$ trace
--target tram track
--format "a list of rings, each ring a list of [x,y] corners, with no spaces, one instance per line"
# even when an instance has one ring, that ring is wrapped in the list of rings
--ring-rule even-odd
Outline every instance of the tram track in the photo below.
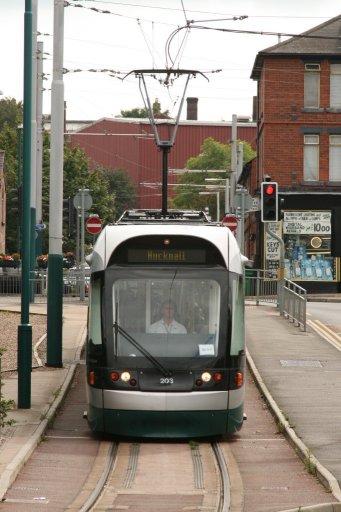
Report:
[[[113,442],[108,450],[104,469],[94,490],[80,509],[80,512],[87,512],[100,510],[109,505],[116,507],[129,507],[134,505],[134,510],[162,510],[159,502],[167,503],[167,510],[181,511],[185,505],[194,510],[198,510],[204,507],[215,512],[228,512],[230,508],[230,481],[228,471],[222,450],[217,442],[198,443],[192,441],[188,443],[161,443],[147,442],[117,443]],[[174,455],[178,456],[181,451],[181,462],[185,462],[186,453],[191,460],[192,472],[192,478],[187,478],[187,483],[181,488],[177,485],[181,464],[172,466],[173,472],[169,470],[167,476],[168,482],[155,481],[155,475],[159,474],[164,481],[164,468],[171,463]],[[185,480],[185,471],[188,477],[188,464],[184,463],[183,468],[184,474],[179,476],[181,480]],[[151,482],[152,486],[141,485],[141,477],[143,473],[142,480]],[[153,468],[148,462],[153,459]],[[208,457],[212,457],[211,463],[208,463]],[[153,457],[157,451],[158,458]],[[212,467],[214,471],[214,478],[212,474]]]

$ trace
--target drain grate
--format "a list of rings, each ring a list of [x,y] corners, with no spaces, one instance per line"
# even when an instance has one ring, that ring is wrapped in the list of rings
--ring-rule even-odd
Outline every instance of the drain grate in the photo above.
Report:
[[[280,360],[280,363],[282,367],[313,367],[317,368],[319,367],[323,367],[323,366],[320,361],[316,360]]]

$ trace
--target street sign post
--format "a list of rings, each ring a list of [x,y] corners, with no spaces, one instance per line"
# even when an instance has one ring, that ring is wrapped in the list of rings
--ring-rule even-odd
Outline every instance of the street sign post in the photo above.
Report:
[[[91,234],[97,234],[101,231],[102,227],[102,222],[100,218],[98,217],[89,217],[86,221],[86,230]]]
[[[237,218],[233,215],[227,215],[223,218],[222,223],[223,225],[227,227],[232,231],[234,231],[236,230],[238,226],[238,222]]]

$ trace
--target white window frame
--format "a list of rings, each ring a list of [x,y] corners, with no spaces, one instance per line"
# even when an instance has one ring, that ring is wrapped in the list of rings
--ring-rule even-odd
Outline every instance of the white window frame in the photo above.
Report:
[[[341,108],[341,64],[339,63],[337,64],[331,64],[330,67],[330,108]]]
[[[305,134],[304,137],[304,181],[318,181],[319,177],[319,135],[313,134]]]
[[[335,135],[330,135],[329,140],[329,181],[341,181],[341,134]]]
[[[320,63],[305,63],[304,84],[304,108],[319,108],[320,104]]]

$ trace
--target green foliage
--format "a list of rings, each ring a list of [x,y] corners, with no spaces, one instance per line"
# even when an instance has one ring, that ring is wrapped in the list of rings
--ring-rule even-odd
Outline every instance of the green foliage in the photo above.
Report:
[[[5,151],[5,167],[4,169],[6,190],[8,194],[8,201],[6,207],[6,215],[7,219],[6,228],[6,252],[11,253],[17,251],[17,233],[18,215],[12,212],[13,202],[10,200],[15,197],[17,189],[18,175],[19,130],[18,127],[22,121],[23,110],[21,102],[17,103],[15,99],[6,98],[0,101],[0,150]]]
[[[13,409],[15,404],[13,400],[5,400],[2,393],[2,382],[0,379],[0,429],[7,425],[12,425],[15,421],[11,419],[7,419],[8,412]],[[2,356],[6,349],[0,348],[0,370],[1,368],[1,360]]]
[[[121,116],[124,118],[148,118],[148,113],[146,108],[134,108],[130,110],[121,110]],[[156,98],[152,106],[153,114],[156,118],[169,118],[169,112],[168,110],[161,112],[161,105],[158,100],[157,98]]]
[[[126,209],[133,208],[136,202],[136,187],[124,169],[106,169],[102,168],[97,170],[102,173],[103,177],[107,180],[109,188],[109,192],[114,195],[115,201],[115,221]]]
[[[14,98],[6,98],[0,100],[0,132],[6,124],[10,128],[17,130],[18,126],[22,123],[23,117],[23,112],[22,103],[20,102],[17,103]]]
[[[136,193],[133,185],[127,176],[124,170],[91,169],[90,163],[83,151],[78,147],[64,147],[64,171],[63,198],[74,197],[82,187],[89,189],[93,202],[90,213],[97,213],[104,223],[113,222],[124,209],[132,206],[136,198]],[[22,173],[22,169],[18,170],[18,155],[22,153],[22,131],[17,128],[22,123],[23,111],[22,104],[14,99],[0,100],[0,150],[5,151],[5,176],[7,196],[6,251],[10,254],[20,250],[18,235],[18,213],[12,211],[17,196],[18,178]],[[50,185],[50,135],[45,133],[43,144],[42,213],[42,219],[37,219],[37,223],[43,221],[47,226],[47,230],[43,234],[43,253],[48,253],[48,226],[50,195],[49,191]],[[75,251],[76,239],[68,239],[67,235],[68,231],[67,226],[63,226],[63,252]],[[86,232],[86,242],[91,243],[94,238]]]
[[[145,108],[134,108],[130,110],[121,110],[121,116],[124,118],[148,118],[147,112]]]
[[[195,209],[204,210],[207,206],[210,212],[216,212],[216,194],[199,196],[199,191],[204,191],[208,183],[204,179],[211,178],[216,178],[221,179],[222,188],[220,194],[220,211],[224,214],[224,204],[225,192],[223,188],[224,182],[223,180],[229,177],[231,165],[231,144],[226,145],[215,140],[209,136],[202,144],[200,154],[196,156],[189,158],[186,164],[187,170],[200,170],[204,171],[213,170],[218,170],[214,173],[203,172],[197,173],[184,173],[178,180],[178,185],[176,189],[177,196],[171,200],[171,207],[185,209]],[[244,150],[243,159],[245,164],[254,157],[256,153],[247,142],[242,141]],[[202,188],[198,186],[202,184]]]
[[[90,171],[90,162],[86,157],[82,149],[78,147],[65,147],[64,152],[63,198],[74,197],[82,187],[88,189],[94,203],[88,213],[97,213],[102,220],[104,224],[113,221],[115,213],[115,206],[114,195],[110,192],[108,181],[101,171],[97,169]],[[43,162],[43,219],[48,219],[49,215],[49,168],[50,170],[48,146],[45,148]],[[67,235],[68,230],[68,226],[65,225],[63,231],[63,252],[71,251],[75,251],[76,241],[74,236],[70,240]],[[43,252],[48,252],[48,232],[45,232],[45,238],[43,248]],[[86,233],[86,242],[92,243],[92,236]],[[48,143],[48,138],[45,138],[45,143]]]

